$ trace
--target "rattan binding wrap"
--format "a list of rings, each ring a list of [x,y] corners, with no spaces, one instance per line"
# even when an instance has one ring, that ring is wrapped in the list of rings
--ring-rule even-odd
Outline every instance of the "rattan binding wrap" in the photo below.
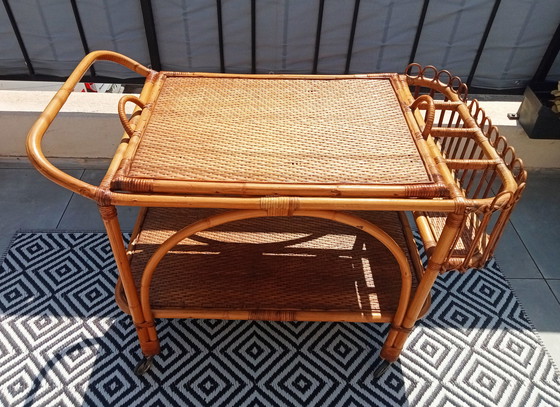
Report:
[[[344,314],[344,320],[363,321],[381,320],[390,322],[399,302],[401,283],[395,259],[382,244],[369,235],[355,228],[322,219],[303,217],[267,217],[229,223],[199,233],[185,240],[165,257],[156,270],[150,293],[150,303],[155,317],[172,314],[188,316],[201,311],[206,312],[208,318],[221,317],[232,311],[249,311],[249,319],[301,319],[297,312],[311,311],[316,314],[315,320],[334,320]],[[138,287],[145,265],[157,246],[177,230],[177,225],[191,224],[218,211],[212,210],[171,209],[153,208],[148,210],[142,229],[131,251],[131,268]],[[372,212],[363,217],[383,228],[404,249],[414,244],[409,231],[396,212]],[[417,254],[407,252],[415,286],[420,267]],[[122,293],[117,292],[118,303],[126,310],[127,306]]]
[[[428,184],[432,181],[418,152],[389,78],[335,79],[326,80],[221,78],[197,76],[167,76],[154,104],[151,117],[141,137],[140,144],[125,176],[134,179],[158,179],[195,181],[336,184]],[[408,168],[405,175],[401,169]]]

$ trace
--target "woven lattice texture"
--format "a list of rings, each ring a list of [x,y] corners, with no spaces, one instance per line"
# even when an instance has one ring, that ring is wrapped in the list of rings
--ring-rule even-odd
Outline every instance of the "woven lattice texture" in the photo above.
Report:
[[[165,179],[234,182],[378,184],[425,183],[430,181],[389,79],[317,80],[257,79],[168,77],[165,82],[129,172],[129,177]]]
[[[399,297],[401,280],[396,262],[386,248],[369,235],[355,228],[322,219],[303,217],[281,218],[275,217],[237,221],[210,229],[185,240],[165,257],[156,270],[151,291],[152,308],[210,309],[253,310],[302,310],[375,312],[381,310],[394,313]],[[150,209],[132,259],[133,274],[138,283],[144,265],[158,243],[172,234],[178,224],[189,224],[216,211],[184,209]],[[407,247],[397,213],[374,213],[367,215],[367,219],[379,225],[393,237],[401,247]]]
[[[483,245],[488,241],[488,237],[484,232],[482,235],[482,241],[478,242],[475,242],[475,238],[479,228],[480,222],[476,213],[470,213],[466,218],[465,225],[452,253],[452,257],[459,258],[464,258],[473,245],[477,245],[473,254],[481,254],[483,251]],[[435,235],[438,240],[445,226],[448,214],[439,212],[428,212],[426,215],[429,222]]]

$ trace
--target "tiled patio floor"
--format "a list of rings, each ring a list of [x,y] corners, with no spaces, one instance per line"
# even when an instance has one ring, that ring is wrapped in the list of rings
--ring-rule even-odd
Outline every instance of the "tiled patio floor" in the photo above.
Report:
[[[512,219],[496,254],[497,260],[556,363],[560,367],[560,267],[559,260],[560,246],[560,170],[530,171],[527,190]],[[0,231],[0,253],[4,253],[13,234],[18,230],[76,230],[96,231],[104,230],[94,203],[71,193],[47,180],[35,170],[25,165],[0,164]],[[73,168],[68,173],[89,182],[98,182],[104,173],[100,170]],[[123,230],[131,230],[134,222],[136,210],[132,208],[119,209]]]

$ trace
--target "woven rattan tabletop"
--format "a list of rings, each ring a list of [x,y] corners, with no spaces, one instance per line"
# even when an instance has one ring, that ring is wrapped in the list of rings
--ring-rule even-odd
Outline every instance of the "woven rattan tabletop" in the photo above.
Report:
[[[258,184],[271,186],[277,192],[290,185],[313,187],[335,185],[368,187],[397,185],[424,186],[434,189],[434,177],[419,150],[414,133],[406,119],[406,110],[396,90],[398,75],[334,77],[311,77],[274,76],[268,77],[162,73],[146,110],[150,110],[148,119],[141,122],[136,131],[141,139],[113,183],[114,189],[142,192],[147,180],[156,182],[159,192],[185,192],[203,192],[195,188],[205,183],[235,185]]]

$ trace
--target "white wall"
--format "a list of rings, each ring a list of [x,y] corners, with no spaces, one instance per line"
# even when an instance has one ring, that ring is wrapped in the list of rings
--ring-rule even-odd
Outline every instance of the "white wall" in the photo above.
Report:
[[[113,154],[123,133],[122,127],[117,114],[117,103],[122,95],[115,94],[82,93],[76,92],[69,97],[67,102],[49,129],[44,139],[44,151],[47,157],[64,158],[110,158]],[[21,157],[26,155],[25,148],[25,141],[28,131],[56,92],[52,91],[24,91],[0,90],[0,157]],[[134,107],[128,103],[129,115]]]

